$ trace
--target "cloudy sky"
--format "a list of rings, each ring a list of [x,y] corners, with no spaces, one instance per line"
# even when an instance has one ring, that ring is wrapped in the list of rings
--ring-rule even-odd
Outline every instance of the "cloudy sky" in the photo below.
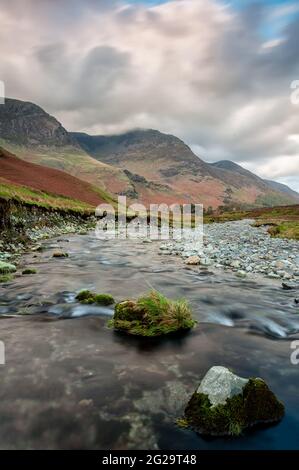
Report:
[[[179,0],[173,1],[135,0],[0,0],[0,79],[5,82],[7,96],[33,101],[58,118],[68,130],[81,130],[93,133],[118,133],[135,127],[154,128],[174,134],[186,141],[198,155],[208,161],[231,159],[262,176],[279,180],[299,190],[299,105],[291,102],[291,83],[299,78],[299,1],[270,0],[266,1],[232,0]]]

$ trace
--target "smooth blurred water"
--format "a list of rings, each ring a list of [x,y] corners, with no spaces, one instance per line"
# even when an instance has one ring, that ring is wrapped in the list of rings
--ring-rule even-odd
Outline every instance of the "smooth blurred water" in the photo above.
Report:
[[[291,341],[299,337],[299,308],[294,302],[295,292],[282,290],[279,282],[260,278],[243,280],[230,273],[185,266],[179,258],[160,254],[156,243],[145,244],[140,241],[98,241],[91,234],[87,236],[71,236],[68,241],[47,241],[44,252],[26,255],[23,259],[24,266],[34,266],[38,271],[37,275],[17,277],[13,283],[0,288],[1,341],[5,341],[7,364],[0,368],[0,447],[5,448],[26,448],[181,449],[274,449],[299,449],[299,366],[290,364]],[[286,416],[280,424],[266,429],[252,430],[238,439],[204,439],[189,430],[182,430],[175,423],[204,374],[213,365],[223,365],[231,368],[241,376],[262,376],[286,406]],[[112,332],[106,325],[113,312],[112,308],[80,305],[75,300],[76,292],[85,288],[114,295],[117,300],[138,296],[150,289],[157,289],[172,298],[185,297],[190,301],[199,324],[195,330],[184,336],[154,340],[131,338]],[[57,245],[69,253],[69,258],[52,258],[53,247]]]

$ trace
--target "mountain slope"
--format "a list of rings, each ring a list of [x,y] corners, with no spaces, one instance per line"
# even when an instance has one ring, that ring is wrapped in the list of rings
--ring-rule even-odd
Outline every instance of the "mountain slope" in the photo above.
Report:
[[[110,197],[103,190],[99,190],[88,183],[59,170],[49,168],[23,161],[0,147],[0,185],[3,192],[3,185],[7,187],[13,183],[14,187],[20,186],[48,193],[52,199],[57,196],[79,201],[89,206],[90,208],[95,207],[101,203],[111,201]]]
[[[248,170],[245,169],[241,166],[231,161],[227,160],[224,160],[210,164],[214,168],[228,172],[234,177],[241,175],[261,189],[265,191],[274,191],[279,194],[285,195],[293,200],[294,203],[298,203],[299,199],[299,194],[295,191],[290,188],[286,185],[273,181],[263,179]],[[228,173],[223,173],[224,177]]]
[[[127,170],[132,174],[143,176],[151,186],[156,185],[165,189],[163,193],[158,195],[154,189],[144,197],[142,189],[139,184],[139,200],[147,202],[175,202],[182,203],[199,202],[208,205],[218,206],[222,201],[224,188],[221,182],[214,181],[209,169],[209,165],[196,157],[185,143],[172,135],[163,134],[155,130],[136,130],[121,135],[111,136],[92,136],[82,133],[71,133],[72,137],[77,140],[83,149],[99,161]]]
[[[0,106],[0,145],[25,160],[45,166],[61,170],[95,185],[107,191],[108,185],[111,192],[124,191],[131,188],[131,183],[123,171],[95,160],[88,155],[56,119],[48,114],[40,107],[32,103],[11,99],[6,99],[5,104]]]
[[[280,183],[275,181],[269,180],[264,180],[266,183],[268,185],[275,190],[278,190],[292,197],[294,197],[299,203],[299,194],[295,191],[290,188],[285,184]]]
[[[139,175],[158,184],[163,184],[177,192],[183,201],[203,203],[205,207],[211,206],[215,208],[222,205],[237,205],[248,206],[290,204],[296,201],[293,195],[289,195],[271,187],[261,179],[246,170],[231,162],[220,163],[211,165],[198,158],[184,142],[174,136],[161,133],[155,130],[136,130],[124,134],[112,136],[92,136],[82,133],[72,133],[72,137],[80,144],[83,149],[95,158],[108,164],[117,166]]]

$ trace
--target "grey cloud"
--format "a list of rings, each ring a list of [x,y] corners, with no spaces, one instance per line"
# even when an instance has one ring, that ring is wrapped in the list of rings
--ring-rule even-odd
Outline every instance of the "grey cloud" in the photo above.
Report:
[[[172,1],[154,8],[127,4],[123,1],[31,0],[25,3],[18,0],[2,0],[1,5],[4,26],[0,32],[0,77],[6,81],[8,94],[37,102],[59,118],[67,128],[97,133],[118,132],[134,127],[154,127],[166,132],[174,133],[200,151],[202,157],[212,160],[230,158],[246,165],[266,177],[285,177],[299,175],[299,142],[288,137],[298,134],[299,107],[290,103],[290,82],[299,78],[299,18],[282,31],[283,41],[274,47],[264,48],[260,28],[270,11],[256,2],[240,15],[211,0]],[[19,22],[19,11],[23,20]]]

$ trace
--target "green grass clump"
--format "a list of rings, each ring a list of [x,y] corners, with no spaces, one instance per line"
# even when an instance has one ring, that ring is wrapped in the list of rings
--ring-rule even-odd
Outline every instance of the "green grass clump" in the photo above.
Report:
[[[268,231],[271,236],[277,238],[285,238],[299,240],[299,222],[297,221],[291,222],[293,221],[286,221],[276,225],[270,227]]]
[[[194,393],[185,410],[185,418],[190,426],[196,431],[202,434],[207,435],[221,436],[225,435],[238,436],[247,428],[260,423],[269,423],[278,421],[284,416],[284,406],[275,396],[262,379],[256,378],[251,378],[244,387],[242,393],[227,399],[226,403],[212,406],[207,395],[202,393]]]
[[[36,274],[37,272],[37,270],[33,268],[27,268],[23,270],[22,273],[24,275],[29,275]]]
[[[9,274],[1,274],[0,277],[0,283],[2,283],[11,282],[13,279],[13,275]]]
[[[0,274],[10,274],[16,272],[16,266],[10,263],[2,261],[0,261]]]
[[[151,291],[150,293],[138,299],[137,301],[129,300],[119,303],[115,307],[115,311],[113,319],[108,325],[132,335],[151,337],[165,335],[179,331],[188,330],[194,327],[196,323],[193,319],[191,309],[188,303],[185,299],[181,299],[174,301],[168,299],[160,293],[156,291]]]
[[[76,297],[76,299],[80,302],[84,304],[95,304],[102,305],[106,306],[114,304],[115,302],[114,298],[109,294],[100,294],[92,293],[91,291],[87,290],[82,290]]]

